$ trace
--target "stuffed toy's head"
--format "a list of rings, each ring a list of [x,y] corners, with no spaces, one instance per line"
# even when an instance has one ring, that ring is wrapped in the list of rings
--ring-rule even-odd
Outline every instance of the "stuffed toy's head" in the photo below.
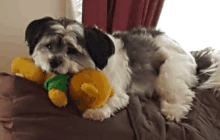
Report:
[[[23,77],[33,82],[40,83],[44,83],[46,79],[44,78],[51,77],[53,76],[51,75],[46,75],[46,73],[44,72],[38,67],[34,64],[33,60],[32,60],[28,58],[26,58],[16,57],[12,62],[11,68],[13,73]]]
[[[45,72],[40,68],[35,65],[33,60],[26,58],[16,57],[12,62],[11,68],[13,73],[22,77],[33,82],[44,84],[46,89],[48,90],[48,95],[52,103],[59,107],[65,107],[67,104],[67,97],[65,91],[66,93],[67,86],[66,88],[68,76],[59,75],[55,77],[51,74]]]

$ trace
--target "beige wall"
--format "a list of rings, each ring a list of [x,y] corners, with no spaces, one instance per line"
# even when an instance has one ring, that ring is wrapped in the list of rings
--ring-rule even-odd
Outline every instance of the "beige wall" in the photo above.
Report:
[[[65,10],[66,12],[65,7],[66,5],[65,0],[0,0],[0,72],[6,72],[11,73],[10,66],[11,66],[11,62],[15,57],[20,56],[27,56],[28,54],[28,48],[25,43],[24,38],[25,30],[27,26],[32,20],[46,16],[50,16],[56,18],[60,17],[64,17],[66,15]]]

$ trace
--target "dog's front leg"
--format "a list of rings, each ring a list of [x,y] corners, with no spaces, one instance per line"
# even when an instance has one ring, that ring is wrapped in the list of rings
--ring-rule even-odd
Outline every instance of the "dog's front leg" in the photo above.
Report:
[[[185,116],[189,111],[190,110],[195,93],[190,89],[192,87],[196,85],[197,79],[195,73],[196,68],[196,64],[191,62],[187,59],[183,59],[179,60],[178,58],[172,57],[168,59],[167,59],[160,69],[160,73],[155,85],[156,87],[156,92],[159,93],[161,101],[161,111],[164,116],[169,120],[175,120],[178,122],[183,118],[185,118]]]

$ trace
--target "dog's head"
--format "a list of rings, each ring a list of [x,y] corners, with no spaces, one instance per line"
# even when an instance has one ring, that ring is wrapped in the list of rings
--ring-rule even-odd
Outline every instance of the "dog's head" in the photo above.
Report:
[[[85,27],[81,24],[74,20],[70,20],[65,18],[58,19],[54,19],[50,17],[46,17],[44,18],[32,21],[28,26],[26,30],[25,39],[29,47],[29,53],[37,66],[41,67],[44,71],[51,72],[55,74],[59,74],[74,73],[86,68],[90,68],[95,69],[95,68],[102,69],[106,66],[108,62],[108,58],[114,53],[114,45],[112,41],[106,34],[99,30],[95,28],[91,28]]]

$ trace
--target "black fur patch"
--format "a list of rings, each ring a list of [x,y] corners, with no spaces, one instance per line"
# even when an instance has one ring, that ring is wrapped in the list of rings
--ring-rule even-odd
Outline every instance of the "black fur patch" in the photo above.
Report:
[[[195,59],[195,60],[197,64],[197,73],[199,80],[199,82],[200,84],[206,81],[210,76],[210,74],[201,74],[201,70],[204,70],[208,68],[212,65],[212,56],[214,49],[210,48],[212,47],[208,47],[204,49],[199,51],[194,51],[190,52]]]
[[[148,29],[143,27],[137,27],[139,28],[134,28],[128,31],[124,32],[118,32],[114,33],[114,37],[117,37],[121,39],[124,43],[124,48],[127,52],[127,54],[130,60],[129,65],[132,71],[132,77],[131,90],[136,85],[140,88],[142,92],[145,92],[148,97],[152,97],[154,90],[154,82],[158,76],[160,72],[160,68],[162,64],[163,64],[165,60],[161,57],[160,56],[158,52],[159,48],[154,42],[152,39],[152,32],[148,32]]]
[[[139,27],[133,28],[129,30],[129,33],[133,35],[150,35],[155,38],[156,37],[159,35],[161,35],[165,33],[159,30],[157,30],[153,28],[148,28],[140,26]]]
[[[85,36],[85,40],[86,42],[85,47],[88,52],[98,68],[101,70],[107,65],[109,57],[113,54],[115,53],[115,48],[114,44],[110,38],[107,35],[95,28],[91,28],[87,27],[84,30]]]
[[[156,30],[152,28],[148,28],[150,29],[147,29],[147,32],[151,34],[154,38],[158,36],[159,35],[161,35],[165,33],[159,30]]]
[[[49,33],[55,32],[53,31],[48,31],[52,29],[48,28],[53,25],[54,24],[56,24],[52,21],[54,21],[54,19],[50,17],[47,17],[37,20],[32,21],[28,26],[26,30],[25,37],[25,41],[27,41],[29,48],[29,54],[32,55],[35,47],[36,45],[42,37],[45,32]]]
[[[195,59],[196,62],[198,66],[197,67],[197,74],[200,74],[200,71],[206,69],[211,66],[212,62],[211,59],[212,61],[212,55],[213,49],[211,47],[207,47],[209,48],[206,48],[202,50],[198,51],[194,51],[190,52]]]

